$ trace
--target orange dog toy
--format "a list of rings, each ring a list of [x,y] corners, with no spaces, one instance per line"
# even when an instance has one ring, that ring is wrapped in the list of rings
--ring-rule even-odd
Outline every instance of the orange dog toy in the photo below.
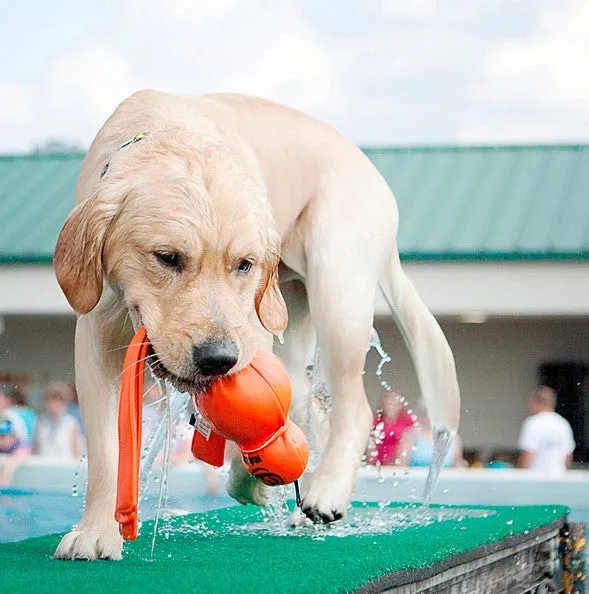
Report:
[[[308,460],[308,445],[302,430],[288,418],[291,395],[290,381],[285,369],[277,357],[267,352],[258,352],[246,368],[230,376],[224,376],[215,381],[209,390],[197,397],[197,405],[202,416],[193,419],[195,429],[192,446],[194,456],[215,466],[223,466],[226,440],[235,441],[247,469],[254,477],[269,485],[286,484],[295,481],[303,474]],[[134,540],[137,536],[137,524],[140,454],[141,450],[143,378],[149,344],[145,329],[141,327],[129,345],[124,361],[119,408],[119,454],[117,496],[115,517],[124,540]]]
[[[304,472],[308,459],[308,445],[302,430],[288,418],[291,396],[290,382],[285,369],[277,357],[270,352],[258,351],[248,366],[232,375],[219,378],[207,392],[197,396],[197,406],[204,419],[194,419],[195,431],[192,444],[193,456],[215,466],[223,466],[225,443],[227,439],[234,442],[240,450],[245,467],[252,475],[268,485],[288,484],[298,479]]]

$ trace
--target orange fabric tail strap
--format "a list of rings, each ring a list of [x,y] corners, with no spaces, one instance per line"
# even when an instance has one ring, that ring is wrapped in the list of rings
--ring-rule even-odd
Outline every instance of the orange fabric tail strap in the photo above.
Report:
[[[119,448],[117,494],[115,514],[115,519],[119,524],[119,531],[125,540],[136,540],[138,528],[139,466],[142,441],[142,404],[144,373],[149,344],[145,328],[141,327],[131,341],[124,359],[119,408],[118,426],[119,436]]]

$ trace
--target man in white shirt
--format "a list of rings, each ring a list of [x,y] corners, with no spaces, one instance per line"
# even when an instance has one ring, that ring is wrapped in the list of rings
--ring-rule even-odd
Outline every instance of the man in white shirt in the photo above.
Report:
[[[549,387],[541,386],[531,396],[529,402],[529,409],[532,414],[524,420],[521,429],[518,444],[520,451],[518,467],[540,471],[552,476],[562,474],[572,464],[572,454],[575,448],[573,434],[570,424],[561,416],[555,412],[556,402],[556,392]]]

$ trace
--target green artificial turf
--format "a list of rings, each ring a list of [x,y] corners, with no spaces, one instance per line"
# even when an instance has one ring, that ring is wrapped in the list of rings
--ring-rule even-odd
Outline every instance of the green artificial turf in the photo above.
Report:
[[[285,517],[278,528],[266,521],[258,507],[233,507],[173,518],[160,527],[152,559],[151,550],[153,522],[146,522],[137,541],[126,543],[122,561],[70,562],[53,560],[51,556],[61,535],[51,535],[13,543],[0,544],[0,589],[5,593],[125,592],[266,593],[322,593],[349,592],[385,574],[402,570],[418,571],[480,547],[530,534],[534,530],[554,523],[569,512],[562,506],[479,507],[432,506],[418,510],[415,505],[398,504],[382,509],[373,504],[356,504],[350,513],[350,536],[340,536],[342,528],[287,529]],[[367,534],[360,528],[386,514],[400,518],[413,517],[418,513],[427,514],[435,520],[423,525],[407,522],[386,533]],[[438,521],[445,514],[453,517]],[[279,530],[283,535],[270,534]]]

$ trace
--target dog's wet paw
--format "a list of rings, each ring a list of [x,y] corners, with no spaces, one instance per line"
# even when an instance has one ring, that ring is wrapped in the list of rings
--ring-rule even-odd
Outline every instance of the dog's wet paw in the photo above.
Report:
[[[65,535],[64,535],[54,554],[54,559],[71,560],[95,560],[99,559],[120,560],[122,556],[123,539],[118,531],[118,527],[115,524],[114,529],[103,529],[99,530],[91,528],[78,528]]]
[[[308,489],[302,500],[301,510],[305,517],[314,523],[330,523],[342,519],[345,515],[352,494],[354,481],[351,477],[346,481],[342,475],[322,474],[319,470],[311,479]]]
[[[306,517],[313,523],[323,523],[325,524],[333,522],[343,518],[345,513],[344,511],[340,511],[336,509],[332,509],[327,511],[322,510],[316,506],[308,505],[307,506],[303,505],[302,511]]]
[[[226,489],[228,494],[234,499],[243,505],[251,504],[259,506],[263,506],[267,504],[269,500],[272,488],[266,485],[251,475],[242,471],[232,472],[233,468],[229,473],[229,476]]]

